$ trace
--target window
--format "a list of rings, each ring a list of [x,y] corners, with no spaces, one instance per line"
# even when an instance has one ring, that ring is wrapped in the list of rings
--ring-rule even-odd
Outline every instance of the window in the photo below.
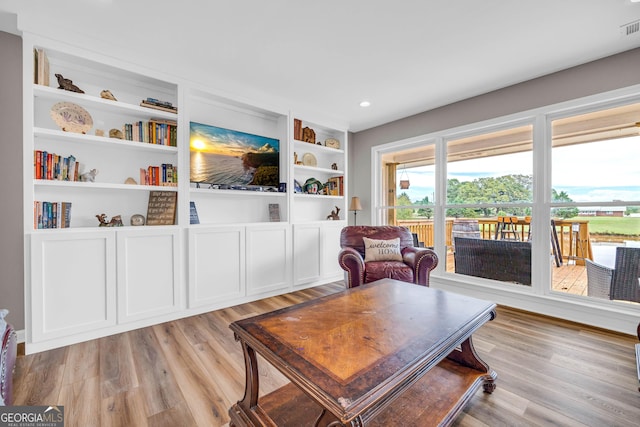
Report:
[[[451,230],[446,239],[447,250],[446,269],[457,273],[496,280],[511,284],[531,285],[531,273],[530,222],[533,192],[532,124],[518,126],[446,141],[447,167],[445,217],[445,229]]]
[[[552,290],[596,298],[610,299],[612,287],[628,286],[637,290],[632,295],[640,302],[637,279],[624,284],[617,280],[612,284],[612,275],[617,261],[621,263],[619,248],[638,248],[620,251],[624,253],[637,253],[640,259],[640,168],[637,163],[640,158],[640,104],[636,103],[552,120],[552,185],[550,213],[556,224],[562,268],[553,268],[552,273]],[[618,273],[619,278],[625,273],[626,264]],[[624,299],[615,291],[612,299]]]

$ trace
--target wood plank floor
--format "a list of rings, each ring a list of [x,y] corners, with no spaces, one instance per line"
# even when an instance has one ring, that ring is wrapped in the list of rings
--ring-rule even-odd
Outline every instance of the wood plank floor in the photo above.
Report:
[[[227,325],[233,321],[342,290],[344,285],[340,282],[258,301],[83,343],[18,358],[15,375],[15,405],[65,405],[66,426],[222,426],[228,422],[227,409],[244,394],[244,367],[241,349]],[[491,395],[479,391],[455,422],[455,426],[640,426],[640,395],[636,371],[634,346],[637,338],[500,307],[497,318],[483,326],[473,337],[478,354],[498,373],[497,390]],[[261,393],[267,393],[285,384],[286,379],[260,359]]]

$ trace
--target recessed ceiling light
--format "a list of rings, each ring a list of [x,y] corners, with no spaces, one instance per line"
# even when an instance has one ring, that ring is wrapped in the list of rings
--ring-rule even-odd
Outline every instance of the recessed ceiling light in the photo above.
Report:
[[[359,103],[361,104],[358,104],[362,107],[368,107],[372,104],[369,101],[365,100]],[[637,0],[639,1],[640,1],[640,0]]]

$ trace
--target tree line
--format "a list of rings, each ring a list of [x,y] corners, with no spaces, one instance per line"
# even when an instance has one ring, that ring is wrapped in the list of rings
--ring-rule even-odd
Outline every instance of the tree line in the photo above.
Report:
[[[445,214],[449,217],[480,218],[510,215],[515,216],[524,216],[531,215],[531,207],[501,207],[500,204],[529,203],[533,200],[533,177],[529,175],[519,175],[515,174],[498,177],[488,177],[478,178],[471,181],[461,181],[457,179],[449,179],[447,183],[447,204],[472,204],[495,205],[475,208],[449,208]],[[432,204],[428,197],[412,202],[406,192],[402,192],[397,198],[396,205],[408,207],[395,210],[398,219],[432,218],[434,210],[428,206]],[[578,216],[578,208],[555,208],[552,213],[553,217],[568,218]],[[553,188],[552,197],[553,202],[574,202],[565,191],[558,192]]]

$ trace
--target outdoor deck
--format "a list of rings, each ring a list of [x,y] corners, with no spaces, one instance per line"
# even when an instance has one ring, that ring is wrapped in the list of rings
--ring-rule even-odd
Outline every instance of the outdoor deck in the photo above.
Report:
[[[587,278],[584,258],[594,259],[588,225],[588,220],[583,219],[570,221],[557,219],[554,223],[560,251],[563,259],[563,265],[557,268],[552,261],[552,290],[578,295],[587,295]],[[398,220],[398,224],[409,228],[412,233],[416,233],[419,241],[428,246],[433,245],[433,220]],[[481,239],[496,239],[497,218],[483,218],[478,220],[475,229],[480,232]],[[454,233],[454,223],[461,220],[447,219],[445,224],[446,245],[452,247],[452,237]],[[526,240],[529,230],[529,223],[521,219],[515,225],[520,241]],[[449,250],[447,262],[447,271],[453,272],[454,268],[453,253]],[[577,234],[573,234],[572,229],[576,224],[579,228]]]
[[[568,264],[565,262],[562,266],[557,267],[552,262],[552,288],[556,291],[585,296],[587,295],[587,280],[586,269],[584,265],[575,265],[574,263]],[[450,250],[447,256],[447,272],[454,272],[454,261],[453,254]]]

